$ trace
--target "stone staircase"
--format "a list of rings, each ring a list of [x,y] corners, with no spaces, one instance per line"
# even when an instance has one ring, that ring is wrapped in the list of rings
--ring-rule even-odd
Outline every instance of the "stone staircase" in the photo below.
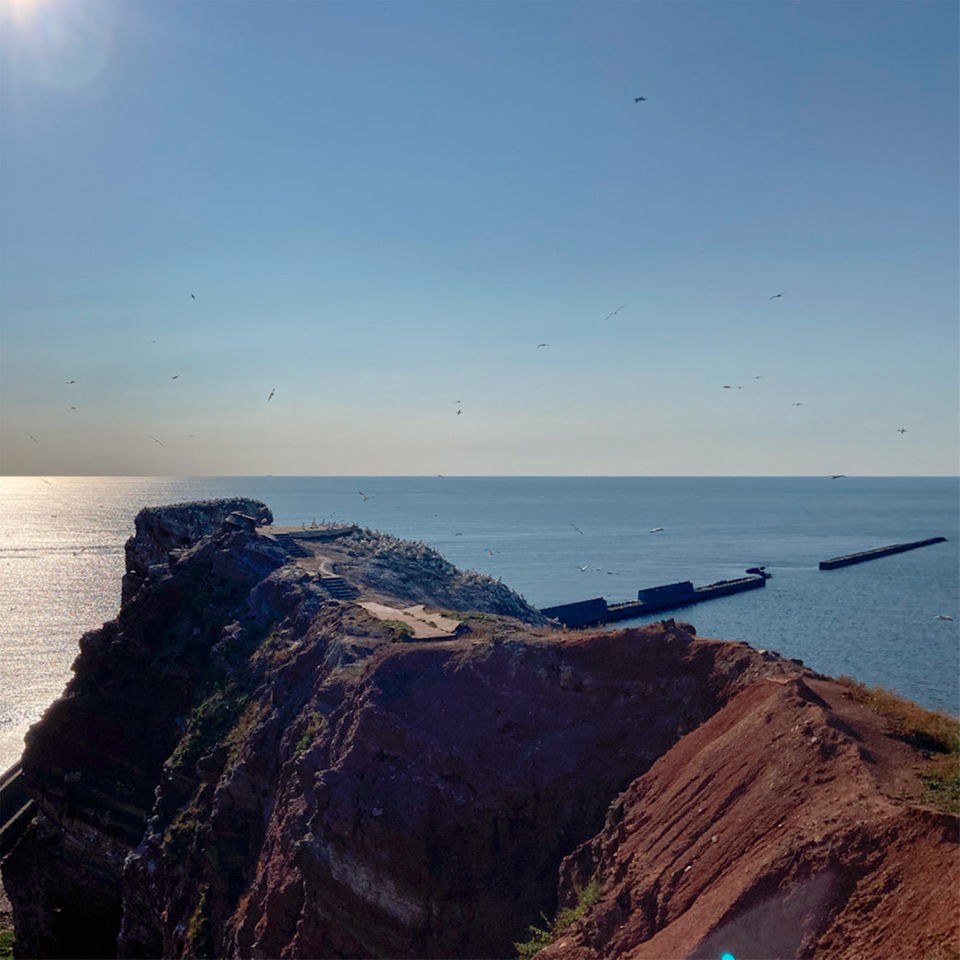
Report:
[[[278,533],[273,535],[274,541],[282,547],[290,556],[303,558],[312,556],[313,554],[298,543],[294,535],[287,533]]]
[[[341,600],[352,600],[359,596],[359,592],[357,588],[341,577],[337,576],[322,576],[319,581],[321,586],[331,598]]]

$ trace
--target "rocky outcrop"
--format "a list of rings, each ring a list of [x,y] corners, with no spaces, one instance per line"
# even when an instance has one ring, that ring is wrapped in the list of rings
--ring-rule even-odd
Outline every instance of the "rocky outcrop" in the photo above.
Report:
[[[125,543],[125,560],[126,572],[122,582],[121,601],[129,600],[150,577],[152,568],[154,578],[165,575],[172,552],[194,545],[201,539],[219,530],[229,515],[235,512],[251,517],[259,526],[272,523],[272,515],[268,507],[262,502],[246,498],[227,498],[215,500],[141,509],[135,520],[135,534]]]
[[[870,914],[903,889],[915,903],[932,868],[949,875],[957,820],[910,804],[879,775],[885,738],[821,678],[794,662],[738,644],[708,640],[672,620],[643,630],[567,633],[540,626],[542,617],[503,585],[455,569],[425,547],[353,529],[322,548],[363,599],[464,610],[460,636],[448,641],[408,642],[405,633],[353,603],[331,599],[318,578],[268,535],[210,520],[213,531],[170,547],[172,533],[192,529],[171,510],[138,527],[137,589],[125,600],[117,620],[82,638],[73,681],[29,736],[22,767],[39,809],[34,823],[3,864],[22,956],[509,957],[541,914],[575,902],[591,883],[598,899],[544,954],[583,957],[712,955],[733,936],[770,927],[763,909],[787,910],[789,919],[774,946],[786,956],[867,942],[885,945],[889,923]],[[895,922],[919,943],[946,944],[942,909],[933,920],[904,907]],[[905,765],[916,754],[898,742]]]

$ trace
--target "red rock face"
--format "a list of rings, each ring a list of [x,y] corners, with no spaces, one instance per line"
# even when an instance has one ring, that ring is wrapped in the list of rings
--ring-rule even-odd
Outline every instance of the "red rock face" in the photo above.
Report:
[[[266,835],[257,878],[240,912],[230,920],[226,951],[235,955],[511,956],[514,942],[542,909],[550,909],[557,865],[564,852],[599,828],[609,799],[674,742],[680,729],[693,727],[716,709],[722,683],[713,684],[722,645],[696,640],[678,626],[575,637],[392,646],[375,654],[341,713],[332,717],[326,734],[281,770],[279,800]],[[278,907],[276,878],[283,876],[283,894]]]
[[[957,947],[957,893],[960,888],[957,817],[904,802],[904,792],[915,788],[910,775],[918,759],[910,748],[877,732],[878,717],[844,700],[843,689],[831,681],[800,678],[784,684],[763,681],[748,688],[661,758],[613,803],[604,830],[566,859],[561,870],[561,900],[572,905],[590,879],[600,882],[600,900],[540,955],[545,958],[660,957],[716,958],[727,952],[736,958],[946,956]]]
[[[931,903],[930,886],[956,880],[956,819],[916,806],[915,752],[884,735],[875,716],[844,701],[836,686],[794,663],[740,644],[705,640],[672,621],[642,630],[559,633],[488,613],[466,618],[467,633],[452,642],[413,643],[354,604],[330,600],[306,571],[288,564],[281,549],[255,534],[223,531],[185,548],[125,603],[117,621],[85,637],[69,689],[31,733],[23,770],[38,804],[38,819],[2,866],[16,917],[18,952],[36,956],[509,957],[532,923],[558,906],[570,906],[590,880],[599,886],[600,898],[545,951],[544,956],[812,956],[909,955],[891,948],[896,934],[918,952],[957,943],[948,903]],[[453,578],[442,582],[444,598],[483,588]],[[375,543],[378,597],[384,593],[382,544]],[[349,569],[361,592],[362,561]]]

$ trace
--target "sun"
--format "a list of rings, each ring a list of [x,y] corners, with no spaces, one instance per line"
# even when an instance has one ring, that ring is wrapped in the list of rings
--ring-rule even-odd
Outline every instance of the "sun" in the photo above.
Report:
[[[31,20],[43,6],[47,4],[49,0],[0,0],[0,11],[9,15],[15,21],[22,24]]]

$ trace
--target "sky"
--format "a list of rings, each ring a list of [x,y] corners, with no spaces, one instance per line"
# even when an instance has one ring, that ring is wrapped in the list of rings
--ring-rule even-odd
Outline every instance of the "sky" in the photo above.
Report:
[[[0,474],[17,475],[954,475],[960,472],[960,296],[958,292],[958,4],[951,2],[523,2],[381,2],[0,0]]]

